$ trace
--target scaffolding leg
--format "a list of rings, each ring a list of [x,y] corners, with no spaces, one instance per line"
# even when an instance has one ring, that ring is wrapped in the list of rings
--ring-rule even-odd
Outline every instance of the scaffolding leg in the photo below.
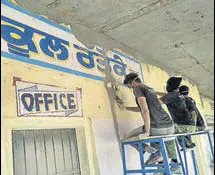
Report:
[[[213,159],[214,157],[214,151],[211,137],[210,132],[207,133],[207,134],[209,142],[210,148],[212,155]]]
[[[166,175],[171,175],[170,166],[169,165],[167,153],[164,141],[162,138],[160,141],[161,151],[164,161],[164,167]]]
[[[179,145],[177,138],[175,139],[176,147],[177,151],[181,165],[183,174],[186,175],[187,175],[185,169],[183,161],[181,155]]]
[[[195,174],[196,175],[198,175],[198,172],[196,162],[194,151],[195,150],[191,150],[192,157],[194,170]]]
[[[184,156],[184,158],[186,173],[188,175],[189,173],[188,166],[186,153],[185,140],[185,136],[184,135],[180,137],[182,137],[182,148]]]
[[[139,152],[140,160],[141,165],[142,175],[145,175],[145,169],[144,162],[143,149],[141,141],[140,143],[138,143]]]
[[[126,163],[125,152],[125,146],[123,142],[121,145],[122,150],[121,148],[122,152],[122,157],[123,169],[124,175],[127,175],[126,167]]]

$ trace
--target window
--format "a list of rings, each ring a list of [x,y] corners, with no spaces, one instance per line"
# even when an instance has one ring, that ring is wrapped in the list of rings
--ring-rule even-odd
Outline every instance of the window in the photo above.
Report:
[[[81,175],[79,163],[79,159],[78,152],[75,129],[46,129],[42,130],[12,130],[13,153],[14,171],[14,175]]]

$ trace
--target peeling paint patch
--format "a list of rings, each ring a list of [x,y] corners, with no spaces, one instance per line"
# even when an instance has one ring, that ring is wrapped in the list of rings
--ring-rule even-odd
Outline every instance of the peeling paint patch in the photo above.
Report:
[[[199,27],[198,29],[193,30],[193,32],[195,32],[200,31]]]
[[[61,6],[61,0],[56,0],[48,4],[47,5],[48,8],[55,8],[59,6],[60,4]]]

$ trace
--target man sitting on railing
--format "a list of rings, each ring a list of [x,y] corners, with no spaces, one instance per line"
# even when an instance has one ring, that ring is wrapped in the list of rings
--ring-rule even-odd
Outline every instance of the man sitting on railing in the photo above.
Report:
[[[142,117],[144,122],[144,126],[142,126],[133,130],[129,133],[128,133],[127,137],[132,137],[137,136],[141,134],[145,134],[145,136],[153,136],[166,135],[170,135],[174,133],[174,126],[173,122],[167,112],[162,108],[161,104],[160,104],[155,91],[150,87],[149,87],[142,83],[140,79],[136,73],[131,73],[125,76],[124,84],[129,88],[133,88],[133,92],[136,101],[137,107],[124,107],[124,109],[135,112],[141,112]],[[152,154],[146,163],[147,164],[152,164],[156,162],[162,161],[163,159],[159,151],[161,149],[160,148],[159,144],[155,143],[151,143],[151,146],[157,149],[158,151]],[[174,146],[174,142],[170,141],[168,141],[172,143],[167,143],[167,150],[170,158],[175,159],[177,159],[177,157]],[[121,108],[123,102],[118,99],[118,103]],[[143,150],[146,151],[147,146],[143,144]]]

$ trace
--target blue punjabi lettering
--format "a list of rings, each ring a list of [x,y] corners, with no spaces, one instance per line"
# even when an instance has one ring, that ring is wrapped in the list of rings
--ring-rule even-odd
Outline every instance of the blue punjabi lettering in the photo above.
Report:
[[[77,55],[77,59],[81,65],[83,65],[85,67],[90,68],[94,68],[95,66],[94,60],[93,56],[95,55],[99,56],[99,54],[90,51],[75,44],[74,43],[74,48],[78,49],[80,51],[75,55]]]
[[[106,58],[106,59],[101,57],[96,60],[98,64],[97,67],[97,69],[101,71],[102,72],[106,71],[105,70],[105,66],[107,60],[107,65],[108,67],[112,72],[111,63],[114,63],[113,68],[114,73],[120,76],[122,76],[126,75],[126,66],[123,62],[121,58],[117,55],[112,56],[114,57],[114,59],[109,57]]]
[[[114,64],[113,69],[116,74],[120,76],[124,76],[126,73],[126,66],[123,62],[121,58],[117,55],[114,54],[113,57],[115,59],[111,59],[111,61],[117,64]]]
[[[56,58],[57,57],[58,60],[64,61],[68,59],[68,51],[66,47],[62,44],[62,40],[53,37],[47,36],[47,37],[40,40],[40,47],[43,52],[47,55],[52,58]],[[60,53],[58,54],[53,53],[59,51],[60,49]],[[64,44],[68,46],[69,44],[68,42],[64,43]],[[54,51],[52,51],[48,48],[50,48]],[[56,54],[57,56],[55,56]]]
[[[106,59],[102,58],[103,59],[99,58],[96,60],[98,64],[97,67],[97,69],[102,72],[106,71],[105,70],[105,60]]]
[[[34,106],[34,96],[32,94],[28,93],[25,93],[21,95],[21,100],[24,107],[27,111],[31,112]],[[27,103],[27,99],[29,99],[29,104]]]
[[[37,53],[39,52],[33,39],[34,34],[38,34],[44,37],[40,40],[38,44],[42,52],[49,57],[50,57],[59,61],[64,61],[68,59],[69,55],[67,47],[69,46],[69,42],[51,35],[20,23],[4,16],[2,16],[2,20],[6,22],[1,25],[2,27],[1,36],[7,43],[9,52],[15,54],[26,57],[30,57],[30,52]],[[126,73],[126,66],[118,55],[114,54],[112,58],[108,58],[110,57],[105,58],[105,53],[104,49],[93,45],[88,46],[88,49],[86,49],[73,43],[74,48],[78,50],[76,54],[77,59],[80,64],[85,67],[90,69],[96,67],[100,72],[104,72],[106,67],[106,62],[107,60],[107,65],[109,69],[119,76],[124,76]],[[55,108],[58,109],[58,104],[55,102]]]
[[[107,57],[105,61],[105,56],[96,52],[90,51],[75,44],[74,43],[74,48],[78,49],[80,51],[78,52],[77,53],[77,59],[81,65],[82,65],[88,68],[94,68],[95,66],[94,60],[94,56],[99,57],[96,59],[97,65],[97,69],[102,72],[104,72],[106,67],[106,62],[107,60],[107,65],[110,70],[112,70],[111,67],[111,62],[114,63],[113,68],[114,73],[115,73],[120,76],[124,76],[126,73],[126,66],[123,62],[121,58],[117,55],[113,55],[113,58],[111,58]],[[104,51],[103,50],[96,47],[97,49],[100,53],[104,53]],[[91,45],[87,47],[91,48],[89,49],[93,49],[96,48]]]
[[[22,56],[26,57],[30,57],[29,51],[33,52],[34,53],[38,53],[38,51],[35,44],[33,40],[33,36],[34,34],[38,34],[43,36],[46,38],[41,39],[39,43],[39,45],[43,53],[48,56],[52,58],[54,58],[61,61],[64,61],[68,59],[68,50],[66,46],[69,46],[69,42],[51,35],[23,24],[13,20],[2,15],[0,19],[10,24],[2,24],[1,36],[6,42],[7,40],[8,47],[8,51],[11,53]],[[28,47],[26,48],[22,48],[26,46]],[[59,53],[54,53],[56,52],[61,52]]]
[[[110,64],[108,63],[110,63],[110,59],[108,57],[106,58],[107,60],[105,60],[105,52],[103,48],[99,48],[98,46],[92,45],[88,45],[87,48],[91,50],[93,53],[93,50],[96,50],[96,52],[100,53],[98,54],[94,52],[94,56],[95,54],[98,58],[96,59],[97,65],[97,69],[102,72],[105,72],[106,62],[107,61],[107,65],[110,70],[111,70]]]
[[[5,24],[1,25],[1,34],[2,38],[8,42],[8,48],[9,52],[22,56],[29,57],[29,51],[36,53],[38,53],[37,49],[33,41],[32,40],[33,35],[33,31],[28,28],[25,28],[23,32],[19,29],[12,26],[4,25]],[[20,47],[24,46],[27,45],[27,49],[22,48]],[[16,34],[16,38],[15,36]]]
[[[95,61],[98,63],[97,68],[99,71],[104,72],[106,68],[106,67],[111,71],[112,70],[110,64],[110,58],[107,57],[106,60],[104,57],[100,57]],[[107,64],[106,62],[107,60]]]

